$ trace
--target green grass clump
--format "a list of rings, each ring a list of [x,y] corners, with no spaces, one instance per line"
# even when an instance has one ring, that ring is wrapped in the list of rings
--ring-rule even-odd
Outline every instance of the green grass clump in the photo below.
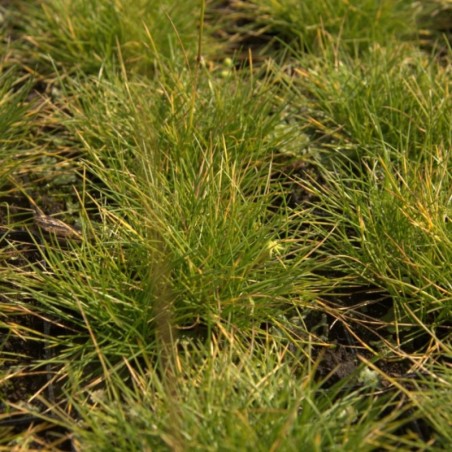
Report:
[[[396,402],[389,397],[379,397],[368,388],[337,398],[341,389],[340,385],[327,392],[321,391],[308,375],[292,366],[287,351],[281,351],[281,343],[269,336],[264,343],[254,342],[250,347],[240,342],[240,333],[226,332],[219,337],[213,336],[210,350],[195,348],[188,342],[183,343],[178,368],[172,376],[171,392],[154,370],[131,369],[131,382],[127,388],[123,379],[115,383],[121,390],[121,400],[109,398],[105,391],[88,391],[84,396],[84,405],[79,407],[90,428],[77,428],[77,435],[83,445],[96,445],[104,449],[113,446],[119,449],[140,450],[144,447],[161,448],[175,448],[182,447],[211,450],[241,448],[263,450],[273,449],[298,450],[300,446],[314,450],[336,447],[342,450],[358,446],[364,450],[372,450],[382,444],[396,444],[398,439],[390,434],[401,425],[398,417],[403,413],[394,410],[392,415],[379,419],[382,410],[389,409]],[[407,448],[415,444],[407,438],[405,444]]]
[[[428,155],[429,149],[438,147],[445,148],[450,147],[451,127],[447,113],[451,107],[450,94],[450,80],[446,69],[429,63],[427,57],[411,47],[402,46],[381,48],[377,46],[364,57],[357,59],[342,53],[335,55],[328,51],[320,57],[313,58],[308,70],[300,70],[293,86],[300,96],[300,103],[306,103],[306,95],[322,116],[321,122],[331,129],[337,129],[344,136],[341,144],[349,148],[354,147],[357,154],[364,154],[367,147],[381,148],[381,154],[392,153],[387,149],[393,149],[392,158],[409,153],[412,160],[420,160],[423,153]]]
[[[263,0],[240,4],[236,7],[238,12],[249,18],[249,24],[243,28],[253,29],[254,33],[274,36],[278,42],[290,52],[300,50],[316,53],[329,46],[330,41],[339,38],[341,47],[353,54],[360,54],[367,51],[369,47],[376,44],[385,45],[394,39],[411,37],[416,33],[415,20],[415,4],[403,0],[375,2],[371,0],[359,1],[334,0],[306,1],[301,2],[296,0]]]
[[[46,259],[48,272],[36,277],[37,284],[46,290],[33,289],[33,298],[39,299],[47,308],[72,310],[68,322],[82,309],[91,327],[105,338],[117,337],[112,344],[103,346],[104,354],[111,346],[115,359],[122,355],[120,343],[150,344],[154,340],[160,311],[170,311],[176,329],[198,324],[211,329],[228,323],[249,331],[293,306],[293,297],[301,306],[308,302],[321,287],[321,283],[310,283],[313,269],[324,264],[303,258],[318,246],[308,235],[292,238],[289,231],[296,226],[288,215],[273,208],[276,197],[281,195],[281,187],[270,185],[272,149],[278,146],[273,133],[278,117],[270,114],[274,102],[267,103],[261,93],[270,89],[265,85],[248,85],[238,77],[228,82],[209,80],[209,89],[191,103],[192,88],[178,80],[174,87],[169,84],[164,89],[117,79],[93,82],[89,80],[73,87],[78,97],[67,121],[70,130],[81,139],[79,147],[85,163],[84,183],[101,196],[92,200],[94,219],[97,215],[103,222],[89,221],[86,213],[82,219],[88,243],[73,246],[72,251],[53,249]],[[195,109],[191,126],[190,108]],[[226,125],[215,129],[213,123]]]
[[[8,152],[16,147],[20,139],[28,130],[27,123],[27,110],[23,104],[30,88],[29,84],[26,77],[20,79],[17,74],[12,68],[3,70],[3,65],[0,61],[0,143],[2,146],[2,152]]]
[[[196,22],[199,12],[196,5],[170,0],[161,1],[151,0],[125,1],[83,0],[69,1],[41,0],[32,5],[23,5],[27,20],[26,30],[29,34],[29,41],[33,58],[47,65],[50,57],[53,62],[71,71],[81,70],[87,73],[99,73],[105,66],[113,65],[118,67],[122,60],[131,70],[150,74],[155,70],[156,58],[162,58],[162,54],[171,59],[184,59],[184,52],[193,51],[197,41]]]
[[[379,156],[368,156],[364,170],[352,164],[338,168],[336,173],[331,173],[328,186],[321,190],[325,212],[330,215],[337,228],[331,242],[336,254],[343,256],[347,267],[360,278],[364,277],[370,282],[383,287],[390,292],[398,308],[414,322],[440,323],[450,317],[451,301],[450,270],[445,263],[450,261],[450,189],[448,156],[437,147],[435,154],[430,153],[431,162],[416,163],[402,154],[398,163],[387,162]],[[349,173],[354,168],[359,177]]]
[[[312,105],[305,119],[320,133],[329,134],[331,151],[327,151],[324,161],[329,168],[328,183],[320,189],[326,215],[330,215],[338,234],[332,241],[336,254],[349,257],[350,266],[356,267],[357,276],[367,275],[369,282],[384,286],[397,302],[397,306],[412,320],[418,322],[432,321],[431,313],[439,311],[441,321],[450,316],[450,271],[443,264],[450,261],[450,160],[448,150],[452,133],[448,112],[452,107],[449,94],[450,81],[444,68],[430,65],[425,56],[402,47],[377,48],[365,57],[358,59],[326,53],[323,59],[315,57],[309,69],[299,70],[295,79],[290,81],[292,89],[297,93],[299,105]]]

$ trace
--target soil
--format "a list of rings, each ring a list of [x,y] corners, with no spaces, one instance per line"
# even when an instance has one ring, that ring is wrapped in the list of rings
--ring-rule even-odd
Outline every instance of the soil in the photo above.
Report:
[[[27,306],[26,309],[16,308],[17,316],[6,313],[3,319],[5,327],[0,327],[0,351],[2,360],[0,362],[0,374],[12,376],[0,388],[0,410],[0,431],[6,435],[36,428],[40,438],[47,444],[57,433],[60,438],[67,434],[62,428],[43,419],[47,414],[46,406],[35,395],[40,394],[49,401],[55,400],[55,393],[59,392],[50,382],[55,370],[43,365],[36,364],[49,358],[49,351],[42,339],[44,335],[52,334],[52,323],[39,317],[33,299],[17,299],[18,305]],[[25,198],[11,197],[0,199],[0,251],[5,263],[11,268],[23,268],[32,264],[41,265],[42,256],[39,246],[41,235],[32,225],[26,226],[31,221],[28,203]],[[9,334],[8,325],[29,334],[15,335]],[[65,439],[60,445],[60,450],[72,450]],[[18,230],[15,226],[19,218],[24,226]],[[9,281],[3,281],[3,290],[7,289]],[[7,301],[0,297],[0,302],[7,306]],[[12,312],[16,309],[11,305]],[[13,405],[16,409],[10,409]]]

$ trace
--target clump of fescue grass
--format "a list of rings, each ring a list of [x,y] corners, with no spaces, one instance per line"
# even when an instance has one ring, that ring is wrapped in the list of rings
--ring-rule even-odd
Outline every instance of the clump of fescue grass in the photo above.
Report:
[[[121,342],[151,343],[155,335],[156,317],[160,311],[171,310],[175,328],[199,324],[211,329],[225,323],[251,330],[291,307],[294,296],[301,305],[313,299],[323,283],[311,283],[314,269],[325,264],[304,258],[318,246],[308,235],[291,238],[291,228],[297,228],[283,207],[279,213],[273,208],[276,197],[281,195],[281,188],[270,184],[272,150],[278,147],[273,132],[278,118],[271,114],[273,102],[267,102],[260,93],[268,92],[269,86],[249,85],[238,77],[227,82],[210,80],[193,105],[190,98],[193,89],[177,80],[175,86],[144,85],[117,79],[84,82],[71,88],[78,95],[67,125],[80,139],[80,149],[86,165],[85,183],[91,193],[96,189],[102,198],[92,200],[101,224],[84,217],[86,238],[83,244],[75,244],[71,251],[49,248],[46,259],[48,272],[36,275],[37,287],[45,287],[45,292],[33,290],[33,296],[50,309],[49,302],[76,313],[81,310],[102,341],[115,335],[114,355],[121,356],[118,346]],[[195,109],[193,125],[189,123],[191,107]],[[106,341],[103,352],[110,348]]]
[[[430,161],[419,164],[404,157],[397,164],[385,162],[381,157],[373,155],[373,165],[358,169],[354,164],[338,167],[328,180],[327,184],[319,190],[324,200],[320,203],[336,228],[329,243],[334,249],[334,254],[342,256],[345,271],[378,286],[382,287],[390,293],[397,307],[401,321],[409,319],[423,328],[417,330],[424,334],[424,323],[438,326],[450,316],[451,302],[450,271],[445,263],[450,261],[450,233],[448,219],[450,208],[450,194],[446,188],[449,184],[450,164],[441,149],[437,148]],[[351,174],[354,168],[359,176]]]
[[[241,21],[235,26],[240,29],[240,23],[244,34],[251,36],[266,36],[273,39],[273,44],[283,48],[289,53],[300,51],[311,53],[322,52],[330,40],[339,38],[341,47],[354,55],[364,54],[371,45],[385,45],[390,41],[403,38],[413,38],[416,33],[415,19],[416,5],[402,0],[390,1],[354,0],[350,1],[338,0],[316,0],[300,2],[296,0],[282,1],[264,0],[247,2],[231,2],[230,9],[226,14],[237,15]]]
[[[7,63],[7,57],[0,62],[0,143],[2,147],[1,151],[4,155],[5,161],[8,156],[8,153],[15,149],[28,131],[27,108],[23,105],[30,88],[30,84],[27,80],[27,76],[19,77],[18,72],[11,68],[5,69],[4,67]]]
[[[132,356],[125,359],[125,373],[112,372],[112,382],[120,393],[114,397],[104,390],[88,388],[71,396],[71,401],[82,415],[85,422],[74,428],[80,445],[87,449],[115,447],[119,449],[139,450],[145,447],[198,448],[215,450],[219,448],[236,449],[246,445],[260,450],[279,449],[298,450],[300,446],[320,450],[334,446],[346,450],[351,447],[359,447],[363,450],[372,450],[380,445],[401,444],[396,435],[390,436],[404,422],[399,419],[406,408],[392,411],[391,415],[381,418],[381,412],[398,404],[393,395],[382,397],[368,385],[343,397],[339,397],[343,385],[338,385],[327,392],[319,390],[319,383],[315,383],[307,369],[294,365],[289,352],[278,340],[269,335],[263,341],[257,338],[249,344],[250,335],[227,327],[218,335],[212,335],[209,348],[196,346],[190,341],[181,341],[179,357],[172,377],[175,381],[174,391],[169,392],[157,369],[139,367]],[[402,439],[406,448],[414,446],[414,440]],[[418,439],[417,446],[423,447]]]
[[[447,113],[451,107],[450,94],[450,81],[447,69],[438,65],[433,65],[426,56],[412,46],[385,47],[376,46],[361,58],[351,57],[341,50],[337,52],[329,50],[318,56],[308,57],[300,56],[300,61],[310,61],[307,70],[300,68],[292,85],[294,91],[299,93],[300,104],[312,100],[314,119],[316,111],[324,117],[318,121],[331,129],[337,129],[337,137],[342,134],[343,140],[337,144],[351,148],[353,144],[357,156],[364,156],[368,147],[380,148],[381,154],[391,154],[391,159],[397,159],[397,155],[408,155],[414,161],[422,159],[422,154],[429,154],[429,149],[437,147],[446,148],[450,146],[451,128]]]
[[[445,69],[427,65],[426,58],[416,52],[406,53],[406,49],[393,50],[376,48],[369,56],[359,60],[351,59],[346,55],[325,54],[324,59],[314,57],[314,65],[307,70],[300,70],[291,87],[299,94],[299,105],[306,103],[306,95],[315,108],[306,120],[326,130],[336,130],[332,143],[335,153],[328,152],[325,163],[333,166],[324,174],[330,181],[321,189],[325,212],[331,215],[333,225],[343,223],[343,227],[336,228],[332,241],[336,254],[348,257],[351,265],[360,267],[358,275],[374,274],[368,279],[373,283],[380,281],[400,303],[405,314],[422,322],[433,319],[427,315],[437,311],[440,319],[448,318],[450,310],[450,271],[443,265],[450,260],[450,160],[448,150],[452,134],[448,113],[451,107],[449,92],[450,85]]]
[[[48,67],[50,61],[70,72],[81,70],[86,74],[97,73],[107,66],[119,67],[121,58],[130,70],[151,75],[156,71],[156,58],[182,61],[187,52],[192,54],[197,42],[197,34],[196,27],[199,14],[198,4],[173,1],[139,0],[131,2],[123,0],[113,2],[104,0],[77,0],[69,2],[62,0],[40,0],[33,5],[27,4],[22,6],[26,14],[26,29],[30,46],[30,54],[33,59]]]

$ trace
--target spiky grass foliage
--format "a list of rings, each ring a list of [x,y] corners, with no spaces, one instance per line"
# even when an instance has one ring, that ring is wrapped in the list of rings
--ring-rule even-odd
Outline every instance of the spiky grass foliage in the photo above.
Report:
[[[377,48],[369,63],[362,59],[358,65],[347,57],[330,59],[325,55],[324,61],[307,70],[300,70],[293,85],[303,104],[306,94],[317,108],[310,120],[314,124],[323,124],[323,130],[336,129],[333,147],[343,148],[331,161],[342,162],[330,172],[331,186],[325,191],[325,209],[347,219],[339,237],[334,240],[338,254],[349,256],[386,279],[400,282],[403,287],[393,287],[391,294],[406,296],[409,286],[417,293],[409,296],[417,300],[415,311],[422,310],[420,317],[425,322],[427,313],[439,309],[444,317],[449,315],[450,274],[444,272],[443,262],[449,261],[450,235],[449,227],[450,203],[450,158],[447,150],[450,146],[451,128],[447,113],[451,108],[449,92],[450,86],[446,72],[441,68],[427,68],[424,56],[416,54],[403,58],[395,52],[389,52]],[[438,271],[446,278],[438,277]],[[369,233],[373,238],[369,243]],[[432,299],[431,289],[435,294]]]
[[[26,28],[33,58],[48,66],[49,57],[58,65],[63,65],[69,71],[80,69],[87,73],[96,73],[106,65],[118,65],[118,58],[123,58],[130,70],[152,73],[155,69],[156,55],[164,55],[170,59],[184,59],[183,45],[187,52],[193,51],[196,40],[196,21],[199,15],[198,5],[171,0],[159,1],[152,0],[124,1],[85,0],[67,1],[41,0],[32,5],[25,3],[22,7],[26,13],[27,23]]]
[[[105,450],[112,446],[119,449],[139,450],[143,448],[182,447],[207,450],[250,448],[261,450],[275,449],[297,450],[301,447],[316,450],[334,447],[344,451],[353,446],[365,450],[373,450],[380,445],[401,444],[394,432],[401,426],[400,417],[405,409],[394,409],[390,415],[381,417],[381,413],[398,405],[393,395],[380,396],[368,386],[340,398],[341,384],[327,392],[319,389],[319,384],[313,382],[310,374],[302,367],[294,365],[289,353],[278,340],[270,336],[248,343],[248,333],[244,344],[240,331],[226,329],[218,336],[213,334],[210,349],[195,347],[188,340],[180,343],[181,353],[172,374],[166,376],[172,380],[165,383],[155,369],[144,369],[128,364],[130,383],[126,386],[124,376],[115,382],[121,393],[121,398],[110,397],[103,389],[74,394],[73,400],[86,422],[75,429],[80,446],[89,450],[95,447]],[[408,438],[404,444],[406,448],[414,446],[414,441]],[[422,440],[415,445],[422,447]]]
[[[415,162],[402,155],[398,164],[385,161],[380,156],[368,157],[372,163],[366,164],[364,169],[357,169],[356,165],[343,166],[331,175],[322,193],[326,200],[321,204],[336,226],[331,243],[336,253],[342,256],[346,267],[355,269],[346,271],[388,290],[396,304],[400,322],[413,322],[421,327],[418,332],[424,333],[424,323],[428,323],[433,329],[429,330],[434,338],[435,327],[450,318],[451,300],[450,271],[444,263],[450,261],[450,193],[445,187],[449,186],[450,163],[447,156],[438,147],[435,154],[429,153],[431,161]],[[355,169],[359,176],[350,173]]]
[[[452,435],[446,419],[450,419],[452,412],[450,401],[451,394],[449,389],[452,383],[451,378],[450,366],[448,365],[451,355],[451,351],[449,346],[449,350],[443,352],[444,362],[434,365],[429,368],[435,378],[424,378],[417,382],[415,389],[412,394],[419,411],[434,425],[436,430],[440,433],[443,439],[443,443],[446,448],[452,441]]]
[[[226,13],[232,17],[237,16],[242,24],[240,32],[251,37],[263,37],[272,38],[288,52],[299,51],[305,51],[315,53],[325,48],[331,39],[340,38],[341,47],[348,50],[352,54],[360,54],[366,51],[371,44],[385,45],[389,41],[398,38],[411,38],[416,34],[415,19],[415,4],[401,0],[375,2],[371,0],[360,1],[356,0],[349,1],[341,0],[300,1],[294,0],[270,0],[241,2],[231,1]]]
[[[12,193],[32,199],[37,181],[61,200],[61,191],[74,193],[71,203],[82,238],[71,240],[38,230],[30,218],[12,223],[13,232],[28,233],[33,253],[24,258],[23,243],[7,238],[7,253],[2,253],[0,316],[6,339],[2,342],[0,376],[2,446],[59,448],[66,437],[79,450],[140,450],[152,448],[312,450],[439,449],[447,447],[449,407],[439,403],[450,388],[450,369],[440,356],[450,357],[447,323],[450,306],[450,272],[440,264],[450,259],[450,232],[448,74],[408,47],[394,46],[391,17],[382,23],[381,36],[392,35],[387,47],[368,45],[369,34],[360,42],[343,42],[317,26],[322,42],[309,57],[294,46],[291,71],[279,67],[274,73],[231,70],[225,77],[200,58],[193,66],[192,17],[170,16],[188,30],[182,49],[172,47],[178,36],[172,27],[168,47],[143,26],[137,10],[161,21],[151,2],[135,2],[128,11],[124,2],[71,2],[71,17],[64,8],[69,2],[40,1],[27,23],[30,47],[20,53],[42,69],[45,49],[55,60],[45,68],[59,92],[46,97],[29,137],[31,162],[8,175]],[[383,319],[367,313],[368,299],[356,305],[344,304],[352,289],[363,284],[375,288],[395,303]],[[33,426],[18,434],[4,428],[13,414],[37,417],[70,432],[55,439]],[[332,386],[337,368],[320,374],[322,365],[351,346],[344,378]],[[26,374],[36,380],[35,390],[21,394],[28,404],[12,403],[9,388],[16,389]],[[286,168],[301,158],[319,171],[283,175]],[[64,167],[77,168],[76,178],[61,185],[49,183]],[[5,107],[29,104],[9,86]],[[39,159],[56,145],[57,169]],[[340,324],[345,332],[338,345],[329,335]],[[289,191],[301,189],[300,204],[289,203]],[[404,359],[399,371],[383,371],[393,361]],[[360,335],[363,325],[374,334],[372,343]],[[20,355],[10,352],[19,342],[24,348]],[[348,2],[346,15],[360,12]],[[351,51],[365,45],[360,59]],[[319,312],[319,325],[313,324],[313,311]],[[43,353],[30,353],[35,344]],[[77,156],[77,166],[67,156]]]
[[[443,354],[450,355],[448,322],[450,318],[452,292],[450,266],[444,263],[451,261],[450,222],[451,192],[449,187],[451,167],[449,153],[451,130],[446,111],[450,110],[449,83],[445,69],[426,67],[424,57],[416,52],[388,66],[387,50],[376,49],[380,64],[365,64],[366,58],[361,59],[359,68],[345,55],[325,53],[323,62],[308,69],[297,70],[291,86],[299,97],[299,105],[306,105],[306,99],[316,107],[304,116],[318,134],[329,135],[327,148],[336,150],[326,152],[320,159],[321,172],[325,178],[323,182],[300,180],[300,184],[315,196],[315,208],[322,212],[323,222],[318,230],[319,235],[332,231],[323,248],[331,256],[338,256],[334,266],[339,274],[346,274],[351,285],[368,284],[378,288],[392,299],[393,306],[381,320],[393,333],[393,338],[376,344],[366,343],[376,355],[387,354],[409,360],[412,369],[429,369]],[[369,326],[365,308],[357,306],[357,311],[352,309],[337,315],[337,320]],[[442,404],[439,417],[447,416],[448,408]],[[416,395],[412,394],[418,411],[422,411]],[[444,385],[448,385],[441,376],[436,376]],[[324,73],[320,67],[329,67]]]
[[[0,143],[2,147],[0,152],[5,153],[15,149],[21,139],[28,130],[27,123],[27,108],[23,105],[30,88],[30,84],[27,76],[19,77],[17,72],[14,68],[4,69],[6,58],[0,61]]]
[[[356,155],[364,155],[368,147],[380,148],[380,152],[393,158],[409,153],[412,160],[422,159],[421,154],[428,154],[428,149],[438,147],[443,149],[450,147],[451,127],[447,112],[451,107],[450,94],[450,80],[447,70],[437,65],[432,65],[427,57],[409,46],[387,47],[383,48],[376,46],[364,57],[359,59],[353,58],[341,52],[337,53],[327,50],[322,57],[315,57],[310,60],[309,68],[296,70],[297,76],[292,86],[300,94],[300,103],[305,103],[307,95],[322,117],[318,120],[329,130],[335,130],[335,137],[343,136],[339,143],[346,148],[354,147]]]
[[[76,87],[78,98],[69,126],[80,137],[86,165],[85,182],[92,192],[97,185],[101,198],[92,199],[102,223],[90,221],[85,224],[86,241],[75,245],[71,252],[48,249],[45,273],[36,273],[37,290],[32,295],[46,305],[55,302],[55,310],[65,309],[86,315],[92,328],[106,338],[116,337],[111,349],[120,354],[118,343],[150,343],[155,335],[156,317],[162,311],[170,310],[175,328],[199,323],[210,328],[226,323],[252,329],[292,306],[292,298],[311,300],[319,287],[309,287],[314,267],[323,265],[303,258],[319,245],[305,236],[291,238],[290,229],[295,227],[287,213],[272,209],[276,197],[281,195],[279,187],[268,184],[271,171],[270,154],[277,144],[272,133],[277,123],[277,116],[269,114],[274,102],[268,102],[259,94],[269,89],[266,84],[248,85],[238,78],[227,82],[208,80],[208,89],[192,103],[192,88],[178,80],[175,86],[142,85],[118,80],[90,82]]]
[[[41,371],[46,366],[56,370],[49,383],[69,395],[81,414],[85,413],[85,428],[110,432],[104,439],[112,444],[111,430],[122,417],[123,427],[131,430],[136,445],[155,443],[121,409],[109,420],[111,406],[130,402],[135,412],[144,409],[136,405],[143,394],[126,390],[137,372],[164,374],[169,382],[161,382],[165,390],[161,418],[164,422],[155,430],[156,443],[177,441],[199,421],[188,412],[207,409],[201,393],[196,406],[187,398],[187,414],[164,412],[175,403],[173,390],[182,392],[194,367],[187,368],[188,376],[171,383],[180,361],[189,358],[176,352],[177,336],[187,337],[190,348],[197,344],[194,353],[207,353],[209,349],[202,343],[220,337],[245,350],[264,323],[269,324],[295,305],[301,311],[310,305],[322,289],[323,279],[317,281],[313,271],[325,264],[308,258],[319,245],[307,235],[291,236],[297,225],[284,207],[275,211],[274,201],[281,196],[280,186],[270,184],[272,150],[279,144],[273,129],[279,124],[273,100],[261,96],[272,89],[266,82],[245,82],[239,75],[227,81],[212,79],[205,72],[196,92],[187,80],[188,72],[165,85],[136,83],[113,76],[110,80],[92,80],[75,83],[70,89],[74,96],[65,108],[73,108],[66,120],[68,129],[78,136],[86,167],[84,175],[85,188],[98,196],[79,195],[82,207],[91,204],[90,216],[82,209],[83,240],[61,244],[52,237],[45,239],[40,261],[13,275],[14,286],[6,293],[13,298],[16,312],[26,308],[28,299],[34,299],[33,313],[49,322],[50,336],[53,329],[67,328],[65,333],[46,340],[50,349],[48,358],[35,367]],[[91,392],[106,396],[105,406],[93,417],[84,411],[92,401],[80,396]],[[213,436],[230,434],[235,424],[231,423],[225,431],[215,429],[205,432],[200,425],[192,443],[200,445]],[[208,399],[225,392],[227,381],[220,377],[208,391]],[[174,439],[166,436],[173,415],[181,430]],[[256,442],[264,425],[258,416],[255,437]],[[28,332],[29,340],[42,341],[42,334]],[[237,438],[230,441],[241,441],[250,429],[244,426]],[[62,416],[48,394],[51,413]],[[202,366],[212,366],[217,358],[210,355]],[[94,437],[80,433],[88,447]],[[284,429],[285,417],[278,414],[280,428]],[[14,287],[20,288],[22,301],[17,300]],[[131,441],[121,433],[118,444]],[[274,436],[278,430],[275,426],[266,433]],[[204,427],[214,426],[209,418]],[[202,379],[200,391],[208,384]],[[294,414],[288,410],[288,423]],[[232,400],[234,408],[241,400]]]

